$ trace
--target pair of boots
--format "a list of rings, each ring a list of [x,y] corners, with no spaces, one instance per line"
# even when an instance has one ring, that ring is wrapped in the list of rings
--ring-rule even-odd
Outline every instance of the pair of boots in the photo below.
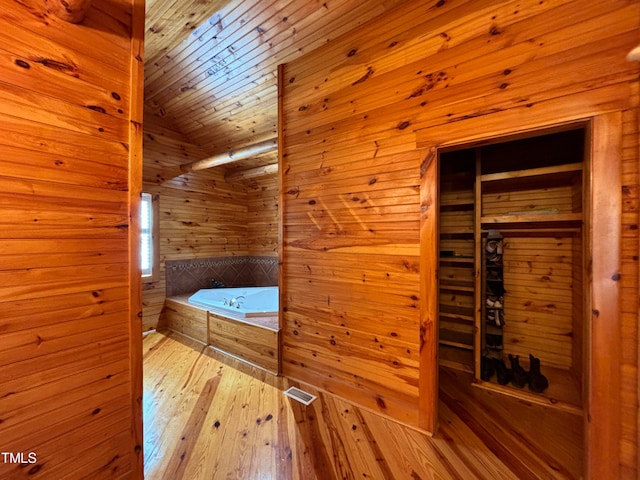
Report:
[[[497,376],[497,380],[500,385],[506,385],[510,382],[515,386],[522,389],[527,384],[532,392],[541,393],[548,388],[548,380],[541,372],[539,359],[530,354],[530,370],[528,373],[519,363],[519,356],[509,355],[509,360],[511,365],[511,369],[508,368],[503,360],[483,356],[481,359],[481,379],[488,382],[495,373]]]
[[[512,372],[506,366],[503,360],[483,356],[481,359],[481,379],[488,382],[494,374],[497,374],[497,380],[500,385],[504,385],[508,384],[512,377]]]
[[[524,388],[525,385],[528,385],[530,390],[535,393],[541,393],[549,387],[548,379],[541,373],[540,360],[529,353],[530,365],[530,371],[526,372],[523,367],[519,365],[519,356],[514,356],[509,353],[509,360],[511,364],[512,378],[512,384],[519,388]]]

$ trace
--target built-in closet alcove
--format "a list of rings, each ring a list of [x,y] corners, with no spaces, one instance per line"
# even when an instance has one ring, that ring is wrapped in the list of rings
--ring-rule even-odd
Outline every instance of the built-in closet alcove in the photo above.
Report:
[[[438,348],[440,365],[470,372],[476,386],[533,402],[581,414],[583,410],[588,320],[585,316],[588,291],[585,276],[588,191],[587,183],[588,127],[584,123],[438,150],[438,333]],[[539,363],[542,379],[530,362]],[[524,370],[511,369],[516,361]]]

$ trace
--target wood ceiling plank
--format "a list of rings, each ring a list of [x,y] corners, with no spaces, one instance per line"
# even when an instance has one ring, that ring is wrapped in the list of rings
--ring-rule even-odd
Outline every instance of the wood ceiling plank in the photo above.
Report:
[[[181,43],[169,45],[169,52],[155,57],[154,61],[145,65],[145,76],[151,84],[173,68],[176,63],[187,58],[204,43],[213,42],[208,44],[208,50],[214,50],[217,45],[222,43],[226,37],[237,28],[246,22],[241,17],[246,10],[242,2],[230,2],[217,12],[213,12],[211,16],[199,26],[185,39]]]
[[[152,65],[160,57],[166,53],[175,45],[179,44],[192,33],[194,29],[208,18],[227,4],[230,0],[193,0],[185,2],[178,0],[162,0],[160,1],[151,1],[147,6],[145,49],[148,53],[147,62]]]
[[[277,64],[288,61],[292,56],[297,56],[315,42],[324,43],[330,38],[338,35],[341,31],[340,27],[346,30],[354,27],[365,14],[367,5],[349,9],[347,3],[341,3],[333,10],[327,11],[317,10],[310,14],[305,11],[303,17],[296,24],[293,15],[287,15],[287,22],[278,22],[279,27],[270,41],[251,45],[247,50],[238,50],[235,64],[228,66],[235,75],[218,80],[209,76],[203,82],[190,84],[198,89],[190,90],[164,103],[164,108],[174,116],[200,102],[209,90],[209,86],[215,89],[215,98],[225,98],[225,104],[234,104],[237,94],[247,95],[246,86],[263,82],[265,78],[275,82],[277,78],[276,71]],[[330,24],[331,27],[318,28],[318,25]],[[179,104],[175,110],[171,107],[175,104]],[[252,72],[250,76],[245,75],[248,71]],[[238,68],[230,68],[237,64]]]
[[[199,64],[213,58],[212,64],[205,67],[204,72],[215,63],[215,57],[225,52],[231,45],[240,40],[271,15],[267,9],[263,10],[259,7],[251,9],[249,4],[245,3],[235,4],[237,8],[226,8],[217,13],[210,18],[189,38],[182,43],[174,47],[167,55],[150,65],[146,72],[146,92],[149,99],[153,99],[158,93],[163,91],[180,78],[191,74]],[[160,88],[154,87],[157,83]]]
[[[247,143],[246,137],[254,138],[271,130],[277,121],[275,88],[277,63],[301,54],[307,49],[325,43],[327,39],[340,34],[395,6],[398,2],[381,5],[377,2],[360,3],[356,6],[347,2],[339,2],[332,8],[292,0],[286,4],[274,2],[270,9],[264,9],[243,24],[248,33],[236,30],[227,37],[235,39],[234,52],[229,52],[221,46],[223,54],[214,59],[213,53],[209,53],[209,67],[221,68],[223,62],[232,62],[225,67],[232,69],[231,74],[219,79],[198,70],[185,68],[185,59],[194,47],[204,48],[195,38],[186,46],[176,47],[176,65],[172,66],[173,59],[167,59],[160,76],[160,69],[155,69],[147,85],[153,96],[148,98],[147,106],[171,119],[180,129],[197,138],[197,143],[204,146],[210,152],[216,147]],[[161,94],[155,94],[157,88],[166,88]],[[202,36],[212,35],[212,27]],[[172,82],[169,89],[166,82]]]

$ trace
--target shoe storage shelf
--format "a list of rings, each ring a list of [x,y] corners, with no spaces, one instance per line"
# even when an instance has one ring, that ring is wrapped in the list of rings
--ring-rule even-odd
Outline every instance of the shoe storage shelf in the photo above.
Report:
[[[442,365],[473,372],[476,385],[530,401],[581,413],[584,380],[585,300],[585,201],[587,196],[584,166],[585,129],[579,128],[440,152],[439,191],[439,357]]]

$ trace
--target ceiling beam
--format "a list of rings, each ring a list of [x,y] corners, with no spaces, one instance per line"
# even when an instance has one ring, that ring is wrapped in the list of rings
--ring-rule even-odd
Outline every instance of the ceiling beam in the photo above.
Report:
[[[263,166],[229,173],[225,174],[225,181],[231,183],[239,181],[242,181],[258,177],[270,175],[278,173],[278,164],[274,163]]]
[[[272,151],[277,150],[277,139],[276,137],[263,141],[233,150],[217,154],[205,159],[190,163],[181,165],[180,168],[182,172],[186,173],[194,171],[202,170],[222,165],[231,163],[257,155]]]
[[[47,2],[49,11],[61,19],[67,22],[76,24],[82,22],[85,16],[85,15],[91,4],[91,0],[48,0]]]

